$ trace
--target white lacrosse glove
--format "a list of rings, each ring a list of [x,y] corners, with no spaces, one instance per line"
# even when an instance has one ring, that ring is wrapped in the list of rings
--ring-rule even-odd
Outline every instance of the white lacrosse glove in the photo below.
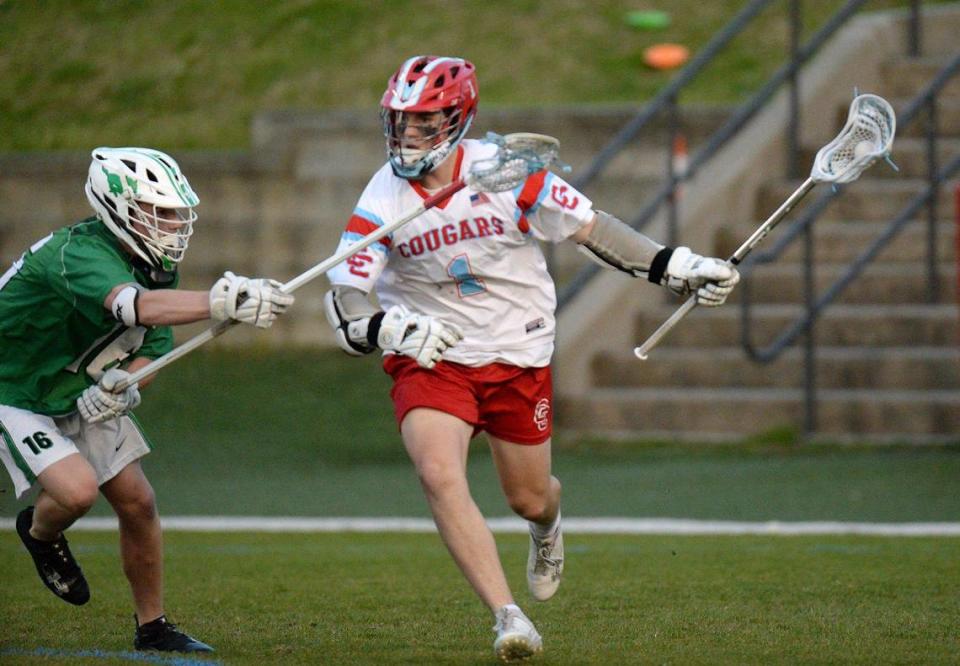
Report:
[[[681,246],[674,249],[665,270],[662,284],[674,293],[684,296],[691,293],[696,293],[697,304],[710,307],[722,305],[740,279],[739,272],[728,262],[717,258],[705,257],[692,252],[688,247]]]
[[[416,360],[420,366],[429,369],[434,367],[446,350],[456,345],[463,337],[463,333],[456,325],[442,322],[434,317],[412,313],[400,304],[388,309],[383,316],[377,338],[377,344],[379,348],[408,356]]]
[[[275,280],[265,279],[252,279],[236,275],[229,271],[212,286],[209,296],[210,318],[219,321],[230,319],[262,328],[269,328],[277,317],[285,312],[294,301],[294,296],[281,291],[282,284]]]
[[[113,390],[119,383],[129,377],[129,373],[116,367],[106,371],[97,384],[90,386],[78,397],[76,402],[78,410],[85,421],[95,423],[112,419],[125,414],[138,406],[141,400],[137,384],[133,384],[120,391]]]

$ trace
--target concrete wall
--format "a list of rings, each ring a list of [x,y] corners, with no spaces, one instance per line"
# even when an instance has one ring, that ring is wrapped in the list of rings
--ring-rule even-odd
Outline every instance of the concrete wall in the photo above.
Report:
[[[252,150],[239,152],[172,151],[201,200],[200,216],[182,272],[184,288],[206,289],[224,270],[289,279],[334,253],[341,231],[368,179],[385,162],[384,147],[377,109],[353,111],[311,112],[275,111],[259,115],[252,124]],[[82,189],[89,163],[89,152],[0,155],[0,266],[10,265],[28,245],[51,230],[92,214]],[[540,132],[555,135],[562,141],[562,157],[577,171],[585,167],[606,141],[639,110],[633,105],[564,107],[545,109],[482,109],[472,136],[482,136],[487,130]],[[664,128],[655,125],[647,138],[622,154],[596,188],[595,205],[625,215],[636,207],[664,163]],[[298,304],[286,321],[268,333],[237,329],[211,344],[334,344],[323,316],[321,301],[327,282],[323,277],[297,291]],[[687,111],[686,122],[696,140],[716,127],[724,116],[724,109],[697,108]],[[556,255],[561,270],[568,273],[584,261],[570,247]],[[202,329],[196,326],[179,328],[180,340]]]

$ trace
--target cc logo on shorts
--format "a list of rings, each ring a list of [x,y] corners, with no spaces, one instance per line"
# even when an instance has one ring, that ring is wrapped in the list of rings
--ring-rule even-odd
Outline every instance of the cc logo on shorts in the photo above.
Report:
[[[541,398],[536,404],[534,410],[533,419],[539,431],[543,431],[547,430],[549,423],[549,419],[550,403],[548,398]]]

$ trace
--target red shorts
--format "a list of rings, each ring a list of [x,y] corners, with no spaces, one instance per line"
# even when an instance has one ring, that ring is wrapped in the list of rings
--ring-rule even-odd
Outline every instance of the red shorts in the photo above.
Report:
[[[441,361],[431,370],[420,367],[414,359],[399,355],[391,355],[384,358],[384,369],[395,380],[391,392],[398,426],[410,410],[420,407],[432,408],[455,416],[474,426],[474,435],[484,430],[494,437],[514,443],[532,445],[541,444],[550,438],[552,430],[552,384],[550,368],[522,368],[499,362],[481,367],[471,367],[452,362]]]

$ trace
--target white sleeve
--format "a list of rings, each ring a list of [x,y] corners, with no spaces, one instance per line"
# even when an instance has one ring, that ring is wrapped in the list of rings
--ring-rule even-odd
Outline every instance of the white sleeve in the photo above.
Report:
[[[518,188],[516,200],[519,212],[518,226],[523,230],[526,222],[537,239],[555,242],[565,240],[592,221],[594,214],[592,201],[571,186],[560,177],[550,172],[542,171],[529,177],[522,187]]]
[[[392,236],[387,236],[364,249],[328,271],[327,276],[331,284],[352,286],[368,294],[372,289],[386,265],[392,242]],[[385,222],[386,215],[383,206],[379,205],[376,197],[371,196],[369,184],[346,226],[337,248],[338,253],[364,237],[380,228]]]

